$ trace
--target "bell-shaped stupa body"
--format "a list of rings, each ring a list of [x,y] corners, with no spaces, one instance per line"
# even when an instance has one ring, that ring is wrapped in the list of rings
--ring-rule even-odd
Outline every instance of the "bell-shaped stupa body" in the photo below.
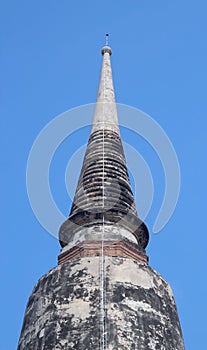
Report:
[[[71,349],[90,350],[95,349],[122,350],[183,350],[184,346],[176,307],[171,289],[165,280],[156,272],[148,266],[148,259],[145,252],[149,237],[147,227],[138,217],[128,175],[124,153],[119,130],[110,62],[111,48],[106,46],[102,49],[103,61],[97,100],[91,132],[71,211],[69,217],[60,228],[59,237],[62,249],[58,259],[59,265],[46,274],[39,280],[30,297],[26,310],[18,350],[67,350]]]

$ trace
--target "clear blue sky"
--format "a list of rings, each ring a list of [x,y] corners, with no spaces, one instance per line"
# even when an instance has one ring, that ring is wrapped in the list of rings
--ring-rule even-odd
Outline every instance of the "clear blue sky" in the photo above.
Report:
[[[20,1],[3,0],[0,7],[1,45],[0,65],[1,71],[1,138],[0,142],[1,156],[1,286],[0,290],[1,312],[0,316],[1,328],[0,350],[12,350],[16,347],[21,328],[26,303],[34,285],[43,274],[56,265],[59,252],[59,245],[56,239],[47,234],[37,221],[31,209],[27,196],[25,180],[27,158],[34,139],[44,126],[56,116],[68,109],[95,101],[101,62],[100,48],[104,45],[104,36],[106,32],[110,33],[110,43],[113,49],[112,61],[117,101],[139,108],[153,117],[164,129],[173,143],[180,161],[182,181],[179,201],[174,215],[163,231],[157,235],[152,234],[148,252],[150,263],[172,286],[180,317],[185,343],[188,350],[206,349],[206,243],[206,169],[206,89],[207,35],[206,21],[207,5],[205,0],[181,0],[168,1],[164,0],[70,1],[66,0]],[[69,212],[70,202],[65,193],[62,175],[58,173],[58,161],[57,170],[53,169],[54,195],[65,215]],[[153,225],[154,214],[159,208],[159,181],[161,170],[158,166],[149,164],[154,170],[157,198],[153,203],[152,211],[146,221],[150,231]],[[140,151],[146,158],[148,149],[140,142]],[[87,140],[87,132],[83,139]]]

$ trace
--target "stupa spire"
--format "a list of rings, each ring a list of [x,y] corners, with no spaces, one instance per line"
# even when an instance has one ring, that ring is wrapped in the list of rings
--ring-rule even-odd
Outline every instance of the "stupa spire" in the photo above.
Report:
[[[98,245],[104,239],[104,242],[123,242],[132,244],[128,250],[130,251],[134,249],[141,259],[147,262],[147,257],[145,254],[145,248],[148,242],[148,231],[146,226],[138,217],[128,174],[124,152],[120,136],[114,90],[110,57],[112,53],[112,49],[107,45],[101,49],[103,58],[98,91],[91,131],[73,203],[69,217],[63,224],[60,229],[59,236],[60,244],[64,248],[59,257],[59,263],[65,262],[65,257],[68,253],[67,259],[71,259],[71,249],[84,242],[96,242]],[[102,230],[104,224],[104,238],[103,237]]]

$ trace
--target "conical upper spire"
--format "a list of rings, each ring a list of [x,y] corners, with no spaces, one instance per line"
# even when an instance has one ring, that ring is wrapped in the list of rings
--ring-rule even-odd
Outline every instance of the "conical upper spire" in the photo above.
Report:
[[[144,223],[138,218],[133,195],[131,188],[119,129],[112,76],[110,58],[112,51],[109,46],[105,46],[102,50],[103,59],[98,92],[91,131],[74,199],[69,218],[60,228],[59,237],[62,247],[71,248],[84,241],[115,241],[126,240],[134,245],[136,249],[143,252],[148,242],[148,230]]]
[[[119,134],[119,130],[117,112],[115,100],[115,96],[113,83],[111,65],[110,60],[110,56],[112,53],[112,49],[108,46],[104,46],[102,50],[103,59],[101,72],[98,92],[95,110],[92,127],[91,133],[92,133],[98,130],[103,129],[111,130]]]

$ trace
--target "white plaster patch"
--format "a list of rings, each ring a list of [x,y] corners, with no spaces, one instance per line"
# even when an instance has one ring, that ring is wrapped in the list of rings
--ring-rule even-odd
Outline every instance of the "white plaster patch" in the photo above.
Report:
[[[70,314],[74,314],[76,318],[84,319],[88,317],[89,317],[90,307],[89,308],[89,303],[90,302],[79,299],[75,299],[69,303],[68,307]]]
[[[129,283],[133,285],[140,286],[147,289],[155,287],[152,276],[149,274],[148,270],[140,268],[139,267],[135,268],[133,260],[125,258],[123,259],[123,263],[119,265],[114,265],[111,259],[114,259],[109,257],[110,258],[106,258],[107,262],[110,266],[110,270],[109,275],[111,283],[118,282],[125,283]]]

